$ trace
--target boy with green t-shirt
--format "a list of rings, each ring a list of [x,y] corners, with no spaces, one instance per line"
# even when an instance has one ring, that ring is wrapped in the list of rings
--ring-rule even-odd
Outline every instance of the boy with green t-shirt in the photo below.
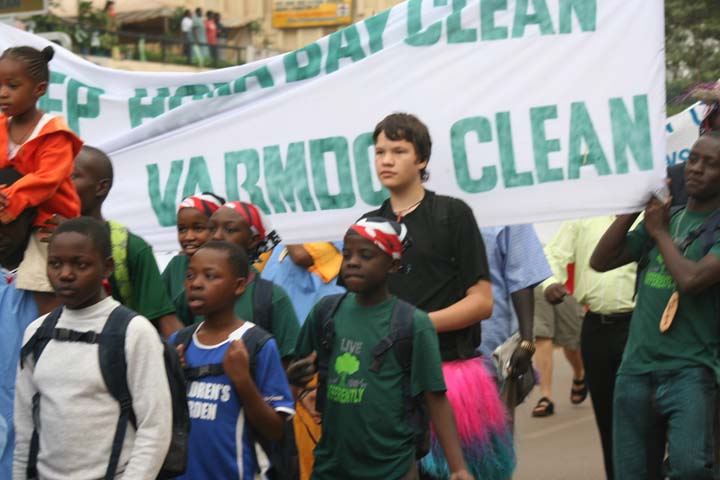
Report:
[[[325,398],[322,414],[322,436],[315,450],[315,463],[311,479],[417,479],[415,436],[407,416],[403,387],[406,372],[402,368],[396,355],[386,353],[378,369],[374,348],[390,334],[391,317],[396,303],[401,301],[389,293],[387,281],[389,273],[398,271],[407,229],[395,222],[381,218],[362,219],[348,230],[344,240],[341,275],[350,293],[340,301],[332,314],[334,333],[330,346],[322,346],[324,323],[319,305],[315,306],[302,328],[296,352],[305,358],[292,364],[288,373],[297,386],[304,387],[317,368],[317,351],[329,350],[327,380],[317,395]],[[423,396],[430,419],[445,451],[453,480],[470,479],[460,447],[454,415],[446,397],[437,334],[427,314],[415,308],[412,317],[412,350],[409,383],[412,397]]]
[[[106,154],[97,148],[84,146],[76,157],[72,177],[75,187],[80,198],[82,215],[91,217],[106,224],[111,236],[115,266],[115,270],[108,280],[112,295],[115,299],[146,317],[152,322],[165,338],[184,326],[175,315],[175,308],[170,299],[164,286],[152,248],[147,242],[118,223],[105,220],[102,214],[102,206],[108,195],[112,186],[114,177],[112,163]]]
[[[720,135],[706,133],[693,145],[685,169],[685,186],[689,197],[687,207],[670,215],[671,198],[664,202],[653,197],[647,205],[644,219],[634,231],[627,232],[639,214],[620,215],[599,242],[591,259],[591,267],[599,271],[606,271],[633,261],[639,261],[637,303],[631,322],[629,336],[615,385],[613,426],[615,478],[620,480],[646,478],[710,479],[718,476],[714,435],[718,382],[720,374],[720,240],[716,231],[720,214]],[[663,467],[663,459],[667,449],[667,471]]]

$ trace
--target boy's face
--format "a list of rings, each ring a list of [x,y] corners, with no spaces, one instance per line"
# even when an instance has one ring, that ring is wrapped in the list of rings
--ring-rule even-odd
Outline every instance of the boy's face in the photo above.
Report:
[[[7,57],[0,61],[0,112],[8,116],[13,116],[22,114],[33,108],[38,98],[44,94],[47,84],[46,82],[37,82],[30,78],[24,63],[11,57]]]
[[[248,223],[245,220],[243,216],[231,208],[220,207],[212,216],[208,225],[211,240],[223,241],[241,246],[247,252],[252,251],[257,245],[259,241],[258,235],[253,234]]]
[[[188,256],[194,255],[198,248],[210,239],[210,232],[208,228],[209,219],[204,213],[195,208],[186,207],[178,211],[177,218],[177,222],[178,240],[183,252]]]
[[[104,298],[103,280],[111,275],[113,270],[113,258],[103,258],[89,237],[77,232],[64,232],[52,236],[48,249],[47,275],[56,295],[67,308],[74,309],[81,309],[92,305]]]
[[[90,214],[103,200],[109,191],[110,183],[110,179],[98,179],[98,175],[93,166],[92,152],[82,149],[74,161],[74,167],[71,177],[79,197],[81,205],[81,212],[84,216]]]
[[[698,199],[705,199],[714,197],[720,193],[720,139],[708,136],[703,136],[695,142],[690,152],[685,169],[685,184],[688,195]]]
[[[427,166],[427,161],[419,162],[417,156],[414,145],[410,142],[406,140],[391,140],[387,138],[384,132],[380,132],[375,143],[375,164],[376,172],[383,186],[391,190],[394,188],[407,186],[420,181],[420,171]]]
[[[394,261],[371,241],[357,234],[345,235],[342,253],[341,275],[349,291],[357,293],[363,293],[375,290],[386,282],[388,274],[398,270],[400,261]]]
[[[238,277],[233,268],[229,264],[228,254],[221,250],[206,248],[199,250],[191,257],[187,271],[185,283],[185,290],[189,308],[195,314],[207,315],[228,308],[233,308],[236,300],[244,291],[246,287],[246,278]]]

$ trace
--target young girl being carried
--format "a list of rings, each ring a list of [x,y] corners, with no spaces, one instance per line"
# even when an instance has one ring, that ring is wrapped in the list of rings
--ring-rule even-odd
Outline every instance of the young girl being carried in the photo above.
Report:
[[[55,52],[49,45],[41,51],[26,46],[7,48],[0,56],[0,168],[11,166],[24,176],[10,187],[0,186],[0,222],[9,223],[19,216],[26,208],[37,207],[36,230],[27,248],[24,258],[17,271],[17,288],[39,292],[53,292],[46,273],[47,245],[41,241],[43,234],[41,229],[48,227],[47,221],[57,214],[69,219],[80,215],[80,202],[71,179],[74,159],[83,143],[70,129],[61,117],[48,114],[37,108],[37,102],[46,92],[49,80],[48,64]]]

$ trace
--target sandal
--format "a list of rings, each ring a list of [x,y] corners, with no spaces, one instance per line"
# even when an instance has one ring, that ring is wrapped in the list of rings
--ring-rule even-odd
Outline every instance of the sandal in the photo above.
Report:
[[[573,383],[571,389],[571,403],[574,405],[578,405],[582,403],[587,397],[588,393],[588,389],[584,378],[582,379],[573,379]]]
[[[538,402],[532,411],[532,417],[545,417],[550,416],[554,414],[554,403],[550,399],[546,397],[541,397]]]

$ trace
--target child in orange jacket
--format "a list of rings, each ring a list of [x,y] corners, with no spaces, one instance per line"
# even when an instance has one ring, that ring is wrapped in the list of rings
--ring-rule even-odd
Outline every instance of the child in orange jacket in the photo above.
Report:
[[[80,202],[71,179],[74,159],[83,143],[67,126],[61,117],[51,115],[37,108],[37,101],[46,92],[49,80],[48,64],[55,52],[50,46],[40,51],[31,47],[21,46],[6,49],[0,56],[0,167],[13,167],[24,177],[8,187],[0,186],[0,223],[10,223],[27,208],[37,208],[36,229],[17,273],[17,288],[43,292],[52,292],[45,271],[47,248],[41,241],[41,227],[47,227],[46,222],[56,214],[69,218],[80,215]]]

